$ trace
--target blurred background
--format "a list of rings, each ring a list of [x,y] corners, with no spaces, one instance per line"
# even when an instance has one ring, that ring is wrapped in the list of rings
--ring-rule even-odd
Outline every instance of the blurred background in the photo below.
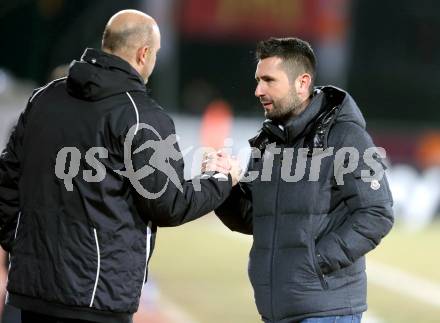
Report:
[[[198,172],[201,146],[217,148],[227,146],[233,153],[246,156],[247,140],[256,133],[263,119],[263,110],[254,95],[256,63],[253,50],[257,41],[272,36],[295,36],[310,41],[318,59],[318,85],[333,84],[349,91],[361,108],[376,144],[386,149],[390,165],[387,171],[395,200],[396,226],[377,249],[368,255],[369,307],[364,322],[439,322],[440,312],[440,130],[439,88],[440,82],[440,2],[432,0],[357,0],[91,0],[0,0],[0,149],[4,148],[11,130],[33,89],[65,74],[71,61],[79,58],[86,47],[98,48],[105,23],[118,10],[130,8],[139,9],[155,17],[161,29],[162,45],[155,71],[148,85],[154,98],[174,117],[182,150],[189,149],[186,158],[186,175],[190,177]],[[250,323],[259,321],[247,275],[247,260],[252,238],[230,232],[212,215],[179,228],[159,230],[155,254],[150,263],[150,280],[144,291],[141,307],[135,322],[180,323]],[[17,313],[6,307],[3,322],[16,323]],[[4,291],[6,267],[0,274]]]

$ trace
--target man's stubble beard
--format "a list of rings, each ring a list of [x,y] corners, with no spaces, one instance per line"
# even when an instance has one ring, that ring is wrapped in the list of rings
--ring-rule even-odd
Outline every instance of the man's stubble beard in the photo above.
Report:
[[[289,94],[288,97],[278,101],[278,102],[273,101],[273,107],[272,111],[265,111],[265,117],[277,123],[284,124],[288,120],[293,117],[298,116],[303,110],[302,103],[294,88]]]

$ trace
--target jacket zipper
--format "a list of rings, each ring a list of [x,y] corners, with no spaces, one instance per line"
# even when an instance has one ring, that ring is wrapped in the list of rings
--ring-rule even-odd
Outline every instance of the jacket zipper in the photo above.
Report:
[[[328,284],[326,280],[325,276],[322,272],[316,255],[316,247],[315,242],[312,235],[312,240],[313,247],[312,251],[313,261],[315,267],[315,271],[320,279],[321,285],[325,291],[326,290],[328,289]]]
[[[278,219],[279,189],[281,177],[281,170],[283,159],[283,150],[284,146],[281,145],[280,160],[277,179],[276,199],[275,210],[274,233],[273,235],[271,265],[270,271],[271,275],[271,286],[270,290],[271,304],[271,309],[272,319],[275,320],[274,309],[273,289],[274,287],[274,275],[273,271],[275,260],[275,245],[277,238],[277,225]]]
[[[328,284],[325,278],[325,275],[321,273],[319,273],[319,279],[320,277],[321,284],[324,289],[324,290],[328,290]]]

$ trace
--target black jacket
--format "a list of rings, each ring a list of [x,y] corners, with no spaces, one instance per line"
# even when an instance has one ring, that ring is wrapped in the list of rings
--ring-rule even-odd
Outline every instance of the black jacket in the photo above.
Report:
[[[140,75],[127,63],[118,57],[88,48],[80,61],[75,61],[70,69],[68,77],[54,81],[35,91],[19,121],[0,160],[0,238],[2,246],[11,253],[8,286],[9,302],[19,308],[51,315],[101,322],[127,322],[138,307],[141,291],[147,275],[147,264],[153,249],[157,226],[176,226],[200,217],[218,207],[231,191],[231,178],[221,181],[221,175],[200,180],[201,189],[183,178],[183,160],[175,140],[169,140],[171,150],[150,149],[161,139],[174,139],[175,128],[172,119],[149,97]],[[127,133],[135,133],[131,147],[125,145]]]
[[[355,102],[347,93],[334,87],[323,87],[316,91],[308,107],[300,116],[292,120],[282,129],[267,121],[258,135],[250,140],[251,145],[262,151],[262,158],[251,158],[246,178],[254,176],[256,180],[244,182],[234,188],[229,198],[216,212],[222,221],[233,230],[254,235],[248,268],[258,310],[265,322],[292,323],[308,317],[346,315],[363,312],[367,309],[366,296],[365,254],[374,248],[389,231],[393,225],[392,199],[385,176],[378,180],[379,173],[364,162],[363,155],[366,149],[374,146],[365,129],[365,122]],[[336,152],[343,147],[355,147],[360,155],[358,167],[350,173],[343,176],[344,184],[336,181],[337,176],[348,160],[342,157],[341,163],[335,162]],[[321,158],[319,177],[310,177],[312,155],[317,159],[331,149],[335,150],[332,155]],[[301,163],[296,161],[302,157],[306,163],[304,177],[289,178],[284,175],[301,174]],[[378,153],[372,153],[377,165],[383,166]],[[273,167],[263,167],[263,162],[269,163],[273,158]],[[375,175],[366,183],[362,177],[366,175]],[[278,147],[282,152],[276,153]]]

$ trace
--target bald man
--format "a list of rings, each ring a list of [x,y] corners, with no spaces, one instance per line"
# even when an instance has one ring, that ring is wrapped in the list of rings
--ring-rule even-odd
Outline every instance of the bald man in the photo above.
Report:
[[[125,10],[116,14],[110,19],[105,28],[102,41],[102,50],[106,53],[117,56],[127,62],[139,73],[146,83],[155,66],[157,52],[160,48],[160,33],[158,25],[153,18],[141,12],[134,10]]]
[[[176,139],[173,121],[159,105],[147,94],[145,85],[154,68],[157,53],[160,47],[160,31],[154,19],[139,11],[125,10],[112,17],[105,28],[102,43],[102,50],[86,49],[80,61],[73,61],[67,77],[56,80],[36,90],[31,97],[0,159],[0,244],[12,255],[8,281],[9,303],[22,310],[22,322],[86,322],[123,323],[132,321],[132,314],[137,311],[142,288],[147,278],[148,261],[151,256],[158,226],[177,226],[207,214],[223,203],[237,180],[237,165],[227,160],[212,159],[206,169],[210,172],[187,182],[183,178],[183,161]]]

